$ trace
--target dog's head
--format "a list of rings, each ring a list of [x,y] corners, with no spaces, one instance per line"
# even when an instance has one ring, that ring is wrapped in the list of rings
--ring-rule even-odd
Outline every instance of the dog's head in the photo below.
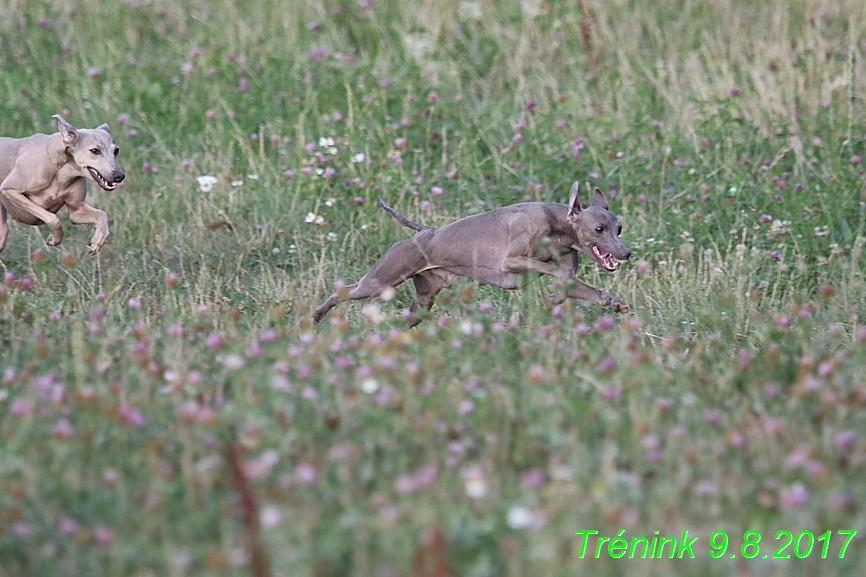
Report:
[[[103,190],[112,191],[124,179],[125,175],[115,160],[120,151],[108,130],[108,125],[104,124],[94,129],[76,129],[59,114],[53,116],[58,120],[59,130],[68,154],[79,169],[82,176],[90,176]]]
[[[618,267],[618,261],[625,261],[631,256],[631,252],[621,241],[619,237],[622,227],[614,214],[610,212],[608,203],[603,193],[599,189],[595,188],[591,205],[586,208],[582,208],[579,198],[579,183],[575,182],[571,189],[569,197],[569,206],[567,218],[573,229],[578,240],[577,249],[586,254],[606,270],[612,272]]]

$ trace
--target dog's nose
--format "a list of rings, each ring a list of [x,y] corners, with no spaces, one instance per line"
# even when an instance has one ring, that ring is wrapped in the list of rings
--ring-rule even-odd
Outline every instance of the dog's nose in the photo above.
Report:
[[[125,177],[125,174],[121,171],[115,171],[113,174],[113,180],[115,183],[119,183],[123,181]]]
[[[632,253],[628,250],[626,248],[626,251],[624,255],[624,260],[628,260],[630,257]]]

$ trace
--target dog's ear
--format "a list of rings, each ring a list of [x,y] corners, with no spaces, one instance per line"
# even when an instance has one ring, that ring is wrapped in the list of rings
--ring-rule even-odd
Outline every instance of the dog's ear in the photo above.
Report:
[[[51,117],[58,119],[58,127],[63,139],[63,143],[68,146],[74,145],[78,139],[78,134],[75,128],[59,114],[56,114]]]
[[[102,130],[106,132],[109,132],[109,126],[107,123],[103,123],[103,124],[95,128],[98,130]]]
[[[607,200],[605,196],[600,189],[596,187],[594,193],[592,202],[592,206],[597,206],[607,210],[609,209],[609,205]]]
[[[569,192],[568,211],[567,217],[569,221],[576,221],[579,217],[581,210],[581,205],[579,197],[579,182],[575,181]]]

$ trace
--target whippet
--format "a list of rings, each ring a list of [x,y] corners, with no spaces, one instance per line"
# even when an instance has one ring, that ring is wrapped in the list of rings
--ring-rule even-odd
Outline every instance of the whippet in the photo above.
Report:
[[[460,219],[442,228],[431,227],[409,221],[380,199],[381,206],[401,224],[418,232],[414,237],[395,243],[360,281],[336,291],[314,311],[313,317],[318,323],[332,307],[343,301],[375,297],[411,278],[417,291],[410,307],[410,327],[424,320],[415,314],[419,306],[429,310],[438,292],[458,276],[465,276],[511,290],[524,285],[524,273],[530,272],[557,277],[558,291],[549,298],[557,304],[568,298],[589,300],[619,312],[629,312],[629,305],[607,292],[575,278],[579,252],[586,254],[606,271],[615,272],[619,261],[628,259],[631,254],[619,238],[622,228],[602,192],[595,188],[591,206],[582,209],[579,199],[579,185],[576,181],[570,191],[568,204],[533,202],[514,204]]]
[[[103,124],[94,129],[76,129],[60,115],[53,115],[58,120],[59,132],[50,135],[38,134],[23,138],[0,138],[0,252],[5,246],[8,234],[7,215],[20,222],[30,225],[48,224],[50,232],[46,242],[50,246],[59,245],[64,234],[57,212],[66,205],[72,224],[96,224],[95,232],[90,241],[90,251],[92,255],[100,250],[109,235],[107,214],[86,204],[86,177],[90,177],[104,190],[112,192],[125,176],[116,161],[119,150],[108,130],[108,124]]]

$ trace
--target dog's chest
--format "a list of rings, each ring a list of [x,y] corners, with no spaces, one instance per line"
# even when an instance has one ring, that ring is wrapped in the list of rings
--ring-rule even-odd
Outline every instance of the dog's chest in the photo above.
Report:
[[[48,211],[54,213],[58,212],[66,203],[71,193],[69,188],[60,188],[55,181],[44,190],[34,193],[27,194],[31,201]]]
[[[52,187],[35,193],[27,193],[26,195],[32,202],[50,213],[55,214],[64,206],[69,198],[71,191],[68,190],[58,191]],[[24,211],[17,207],[8,203],[3,203],[7,210],[8,215],[13,219],[24,224],[33,225],[40,225],[45,223],[42,220],[28,211]]]

